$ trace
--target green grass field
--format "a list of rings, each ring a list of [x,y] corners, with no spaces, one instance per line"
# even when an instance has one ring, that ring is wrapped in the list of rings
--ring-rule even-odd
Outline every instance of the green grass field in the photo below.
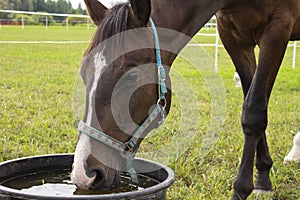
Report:
[[[75,44],[6,44],[1,41],[89,41],[95,28],[89,30],[85,27],[71,27],[68,31],[63,27],[50,27],[46,32],[45,27],[34,27],[26,26],[24,30],[19,27],[10,27],[2,26],[0,30],[0,118],[0,161],[27,156],[47,154],[74,152],[77,138],[77,132],[74,126],[74,114],[72,110],[72,98],[74,90],[74,82],[77,77],[82,55],[89,43]],[[194,108],[201,119],[188,129],[194,135],[183,152],[179,152],[175,160],[165,163],[175,171],[176,181],[168,193],[168,199],[176,200],[203,199],[207,200],[224,199],[229,199],[232,192],[232,184],[236,176],[243,146],[243,137],[240,121],[241,108],[243,97],[241,89],[235,87],[233,80],[234,67],[224,49],[220,48],[219,55],[218,74],[225,86],[226,98],[226,112],[225,121],[219,134],[219,139],[207,155],[202,157],[202,142],[204,137],[210,130],[209,124],[212,111],[212,103],[213,95],[209,90],[204,74],[198,71],[186,60],[179,56],[173,67],[174,75],[173,82],[175,86],[182,85],[176,74],[180,75],[193,92],[198,107]],[[284,157],[289,151],[292,146],[292,140],[300,125],[300,68],[299,64],[292,70],[292,48],[289,47],[274,87],[269,107],[269,125],[267,129],[269,146],[274,163],[271,173],[271,178],[275,192],[271,195],[256,197],[253,193],[249,199],[267,199],[290,200],[300,199],[300,168],[297,164],[287,166],[283,164]],[[153,147],[159,147],[163,149],[163,145],[168,145],[173,138],[181,134],[186,130],[183,117],[188,116],[192,121],[194,116],[190,116],[181,109],[186,101],[179,95],[183,93],[178,86],[173,97],[171,112],[166,122],[157,134],[150,135],[142,146],[141,155]],[[198,50],[209,61],[201,63],[205,66],[212,66],[214,51],[214,47],[205,47]],[[196,36],[195,40],[200,43],[214,43],[214,38]],[[296,61],[300,64],[300,52]],[[214,32],[214,30],[203,30],[203,32]]]

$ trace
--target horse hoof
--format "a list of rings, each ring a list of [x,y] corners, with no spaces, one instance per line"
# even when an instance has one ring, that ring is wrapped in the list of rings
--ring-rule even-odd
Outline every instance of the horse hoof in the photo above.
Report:
[[[271,200],[272,195],[273,197],[274,191],[272,190],[268,190],[258,189],[254,189],[253,193],[254,193],[256,197],[265,196],[263,197],[268,197],[268,199],[270,198]]]
[[[273,190],[269,190],[259,189],[255,189],[252,191],[256,194],[272,194],[273,192]]]

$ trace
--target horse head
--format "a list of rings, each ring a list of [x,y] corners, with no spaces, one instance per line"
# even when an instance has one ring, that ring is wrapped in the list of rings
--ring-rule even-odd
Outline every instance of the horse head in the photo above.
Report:
[[[162,65],[157,67],[157,54],[154,47],[154,40],[153,31],[148,28],[151,9],[150,0],[132,0],[128,3],[120,4],[112,8],[108,9],[97,0],[85,0],[89,14],[97,27],[97,30],[90,45],[84,55],[80,72],[86,89],[86,107],[83,119],[79,126],[79,138],[76,148],[71,178],[74,184],[83,189],[111,189],[120,185],[120,171],[132,173],[131,162],[141,142],[148,132],[157,126],[169,109],[170,94],[166,94],[169,78]]]

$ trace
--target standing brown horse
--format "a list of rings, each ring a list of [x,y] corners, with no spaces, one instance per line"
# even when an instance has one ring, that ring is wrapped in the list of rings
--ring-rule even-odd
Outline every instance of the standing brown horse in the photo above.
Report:
[[[87,49],[81,69],[81,74],[86,87],[86,108],[84,117],[79,127],[80,132],[79,139],[76,149],[72,179],[75,184],[84,189],[91,189],[98,188],[107,189],[119,186],[119,171],[126,170],[130,172],[130,163],[144,136],[160,122],[169,111],[171,100],[170,86],[169,69],[180,50],[188,43],[188,38],[192,38],[210,18],[216,14],[218,22],[219,33],[225,47],[232,59],[241,79],[244,95],[244,101],[241,120],[245,138],[243,155],[238,175],[235,181],[232,199],[246,199],[254,189],[269,191],[273,189],[268,175],[272,164],[267,144],[265,131],[267,126],[267,113],[269,98],[289,40],[295,40],[300,39],[300,0],[188,0],[134,0],[108,9],[96,0],[85,0],[91,18],[98,27],[90,47]],[[158,52],[158,47],[152,47],[156,38],[152,33],[156,31],[146,27],[154,26],[153,21],[156,27],[181,33],[168,35],[158,30],[158,37],[164,37],[158,41],[170,44],[175,50]],[[253,183],[253,171],[255,156],[258,175],[255,185]],[[255,58],[254,49],[257,44],[260,48],[258,63]],[[156,64],[160,58],[161,53],[162,64],[157,73]],[[121,33],[131,31],[130,36]],[[133,139],[137,131],[139,139]],[[131,47],[135,45],[141,48]],[[160,97],[163,92],[163,98]]]

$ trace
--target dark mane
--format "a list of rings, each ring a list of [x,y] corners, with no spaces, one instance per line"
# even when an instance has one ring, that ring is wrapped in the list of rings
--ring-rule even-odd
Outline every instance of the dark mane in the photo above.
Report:
[[[108,10],[105,16],[105,17],[99,26],[93,38],[92,43],[90,49],[92,49],[99,44],[105,40],[117,34],[127,30],[129,29],[128,25],[131,18],[132,20],[131,8],[129,3],[121,3],[123,4],[119,4]]]

